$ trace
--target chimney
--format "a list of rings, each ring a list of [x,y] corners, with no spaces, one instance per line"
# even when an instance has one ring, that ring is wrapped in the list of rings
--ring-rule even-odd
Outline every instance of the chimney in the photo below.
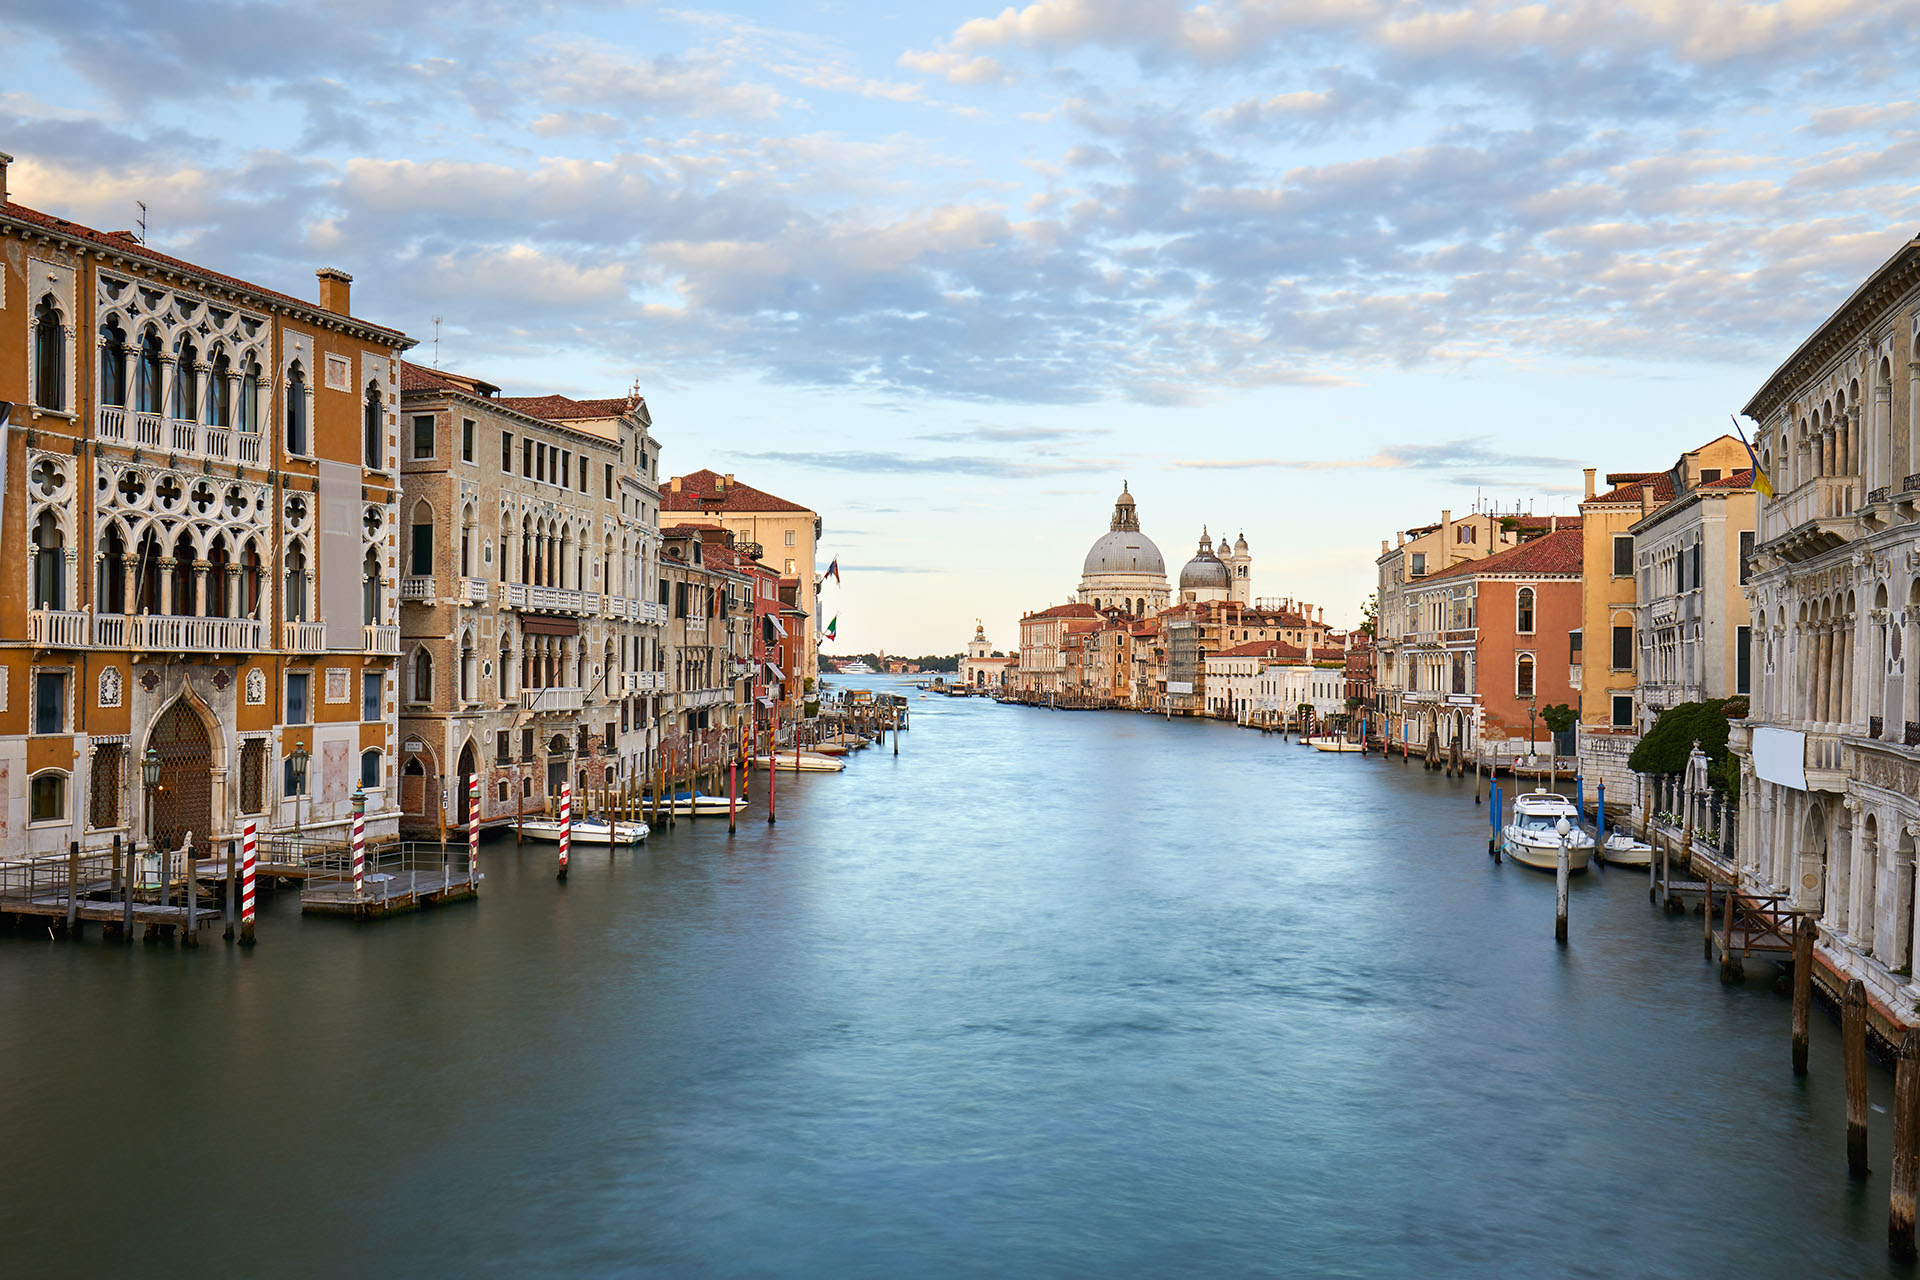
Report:
[[[1386,540],[1382,538],[1381,543],[1381,553],[1384,555],[1389,550],[1389,546]]]
[[[736,481],[733,473],[727,473],[724,477],[724,487],[732,487]]]
[[[682,490],[682,478],[677,476],[670,479],[670,491],[678,495]]]
[[[1595,479],[1596,475],[1596,468],[1589,467],[1583,469],[1585,494],[1585,500],[1590,501],[1595,497],[1596,493]]]
[[[1556,513],[1550,516],[1550,532],[1557,532],[1558,524],[1558,517]]]
[[[350,316],[350,288],[353,277],[337,268],[322,268],[316,272],[320,285],[319,301],[321,308],[342,316]]]
[[[0,205],[6,204],[9,200],[7,181],[7,171],[13,157],[0,151]]]

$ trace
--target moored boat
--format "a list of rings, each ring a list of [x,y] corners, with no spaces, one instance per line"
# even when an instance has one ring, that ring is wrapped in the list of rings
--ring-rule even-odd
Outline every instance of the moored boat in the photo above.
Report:
[[[660,802],[662,809],[671,808],[675,813],[724,814],[729,812],[730,804],[728,796],[691,791],[684,788],[664,795]],[[648,803],[652,802],[649,796]]]
[[[1363,748],[1360,743],[1348,741],[1342,738],[1329,736],[1306,739],[1307,744],[1322,752],[1353,753],[1361,752]]]
[[[569,842],[575,846],[637,845],[647,838],[650,829],[645,822],[621,821],[610,825],[604,819],[590,817],[572,820]],[[544,817],[523,819],[518,830],[524,838],[558,843],[561,835],[561,824],[557,819]]]
[[[1569,869],[1576,872],[1586,870],[1595,845],[1592,835],[1579,825],[1579,815],[1572,802],[1558,793],[1535,791],[1517,796],[1513,803],[1513,816],[1502,829],[1501,848],[1505,855],[1528,866],[1549,871],[1555,871],[1562,839],[1558,824],[1564,819],[1568,825],[1565,839],[1569,856]]]
[[[1635,838],[1626,832],[1617,830],[1608,833],[1597,852],[1597,856],[1605,863],[1627,867],[1648,867],[1652,859],[1652,845]]]
[[[783,750],[770,759],[766,754],[753,757],[753,764],[763,768],[770,767],[786,771],[798,770],[803,771],[838,772],[845,770],[845,762],[832,757],[803,750],[797,753],[790,750]]]

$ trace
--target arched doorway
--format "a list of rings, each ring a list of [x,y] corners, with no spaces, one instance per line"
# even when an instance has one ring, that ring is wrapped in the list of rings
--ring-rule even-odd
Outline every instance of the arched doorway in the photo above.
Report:
[[[462,748],[458,761],[458,767],[453,781],[455,820],[456,824],[463,826],[469,822],[469,778],[477,772],[477,761],[473,744],[470,739]]]
[[[212,787],[212,745],[205,723],[184,697],[173,701],[155,722],[148,736],[149,748],[154,751],[160,764],[159,785],[152,795],[149,822],[149,838],[169,848],[177,848],[190,832],[201,851],[208,847],[213,836]]]

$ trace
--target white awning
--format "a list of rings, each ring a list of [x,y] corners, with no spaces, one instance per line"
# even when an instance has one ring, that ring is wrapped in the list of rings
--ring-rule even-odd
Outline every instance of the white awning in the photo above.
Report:
[[[769,662],[764,662],[762,665],[770,677],[776,681],[784,679],[784,672],[776,664]]]
[[[772,624],[776,632],[781,639],[785,639],[789,636],[786,630],[777,615],[769,614],[765,616]]]

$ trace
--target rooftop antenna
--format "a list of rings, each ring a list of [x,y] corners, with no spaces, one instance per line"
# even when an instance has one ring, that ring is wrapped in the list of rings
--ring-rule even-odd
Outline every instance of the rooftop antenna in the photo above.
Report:
[[[440,369],[440,332],[442,320],[441,315],[434,315],[432,319],[434,326],[434,361],[433,366],[436,370]]]
[[[136,200],[136,204],[139,210],[137,224],[139,231],[139,242],[144,246],[147,242],[147,206],[144,201]]]

